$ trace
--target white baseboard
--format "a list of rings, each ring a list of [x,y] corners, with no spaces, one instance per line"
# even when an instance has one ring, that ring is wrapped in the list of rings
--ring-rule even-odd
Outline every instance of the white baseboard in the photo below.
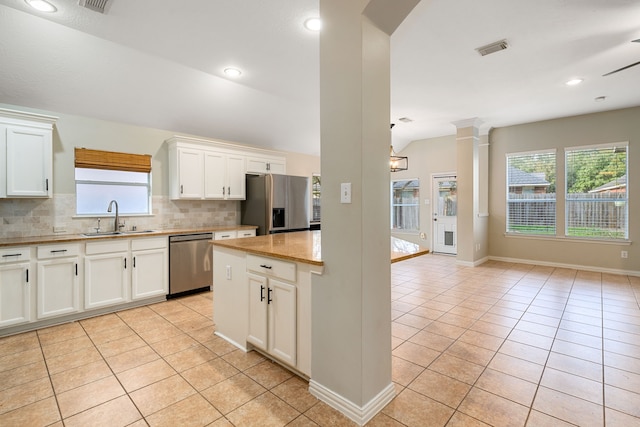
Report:
[[[218,336],[233,345],[240,349],[246,353],[248,352],[248,348],[244,345],[242,345],[224,335],[217,331],[213,333]]]
[[[614,274],[619,275],[640,276],[640,271],[605,268],[601,267],[584,265],[559,263],[544,261],[524,259],[505,257],[499,257],[491,256],[487,259],[494,261],[498,261],[512,263],[519,263],[523,264],[544,266],[560,268],[574,269],[579,270]]]
[[[310,393],[322,401],[340,412],[360,426],[364,425],[369,421],[395,397],[395,389],[392,382],[366,404],[362,407],[357,405],[313,380],[309,380],[309,389]]]
[[[484,257],[480,259],[475,261],[470,262],[468,261],[464,261],[456,260],[456,264],[459,265],[469,267],[476,267],[488,261],[490,257]]]

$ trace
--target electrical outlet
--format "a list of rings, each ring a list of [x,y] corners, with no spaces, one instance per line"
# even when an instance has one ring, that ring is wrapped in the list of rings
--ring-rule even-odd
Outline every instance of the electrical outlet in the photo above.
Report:
[[[66,227],[62,226],[54,226],[53,228],[53,232],[56,233],[62,233],[66,232]]]
[[[622,252],[621,250],[621,258],[626,259],[628,258],[628,251],[623,250]]]
[[[232,276],[232,270],[230,265],[227,265],[226,268],[226,278],[227,280],[231,280]]]

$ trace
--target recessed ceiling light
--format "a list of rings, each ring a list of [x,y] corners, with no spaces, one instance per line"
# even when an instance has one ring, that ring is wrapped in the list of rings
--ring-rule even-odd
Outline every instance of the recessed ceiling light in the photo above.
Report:
[[[320,31],[322,24],[321,20],[318,18],[308,18],[304,23],[305,28],[306,28],[311,31]]]
[[[235,78],[239,77],[242,73],[239,69],[231,67],[229,67],[224,69],[224,74],[229,77]]]
[[[566,85],[571,86],[577,85],[583,82],[583,79],[579,78],[575,78],[570,80],[565,83]]]
[[[44,12],[52,13],[57,11],[57,8],[52,4],[44,0],[25,0],[26,3],[31,7],[39,11]]]

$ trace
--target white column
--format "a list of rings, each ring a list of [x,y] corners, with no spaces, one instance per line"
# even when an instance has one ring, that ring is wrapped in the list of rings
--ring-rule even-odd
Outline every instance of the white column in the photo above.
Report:
[[[485,214],[480,212],[482,197],[482,193],[487,191],[488,183],[481,178],[486,175],[488,157],[484,151],[489,149],[483,146],[481,156],[479,127],[482,125],[482,121],[476,118],[453,122],[457,129],[456,137],[457,147],[457,197],[458,201],[457,228],[457,262],[469,266],[475,265],[486,251],[487,240],[487,219]]]
[[[390,248],[389,150],[390,94],[390,34],[419,0],[320,0],[320,13],[323,24],[320,40],[322,205],[322,256],[325,266],[323,276],[314,276],[312,284],[312,360],[310,392],[361,425],[374,416],[395,395],[391,377]],[[341,183],[351,183],[351,203],[340,203]]]

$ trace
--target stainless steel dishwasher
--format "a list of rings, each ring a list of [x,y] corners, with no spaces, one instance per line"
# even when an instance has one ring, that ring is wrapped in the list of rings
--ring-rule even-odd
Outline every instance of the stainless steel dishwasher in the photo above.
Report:
[[[213,239],[213,233],[196,233],[192,234],[174,235],[169,236],[169,297],[173,297],[198,291],[203,291],[211,289],[213,280],[212,263],[212,245],[208,242]]]

